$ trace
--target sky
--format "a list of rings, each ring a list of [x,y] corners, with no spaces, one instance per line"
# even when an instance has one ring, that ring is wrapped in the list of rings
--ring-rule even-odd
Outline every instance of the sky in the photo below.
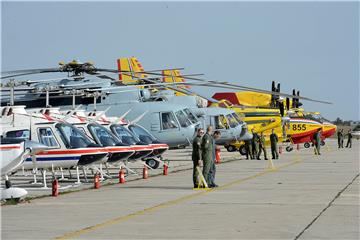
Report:
[[[282,92],[291,93],[293,88],[299,89],[303,96],[334,102],[328,105],[304,101],[304,108],[309,111],[320,111],[324,117],[334,121],[338,116],[345,120],[360,120],[359,107],[359,2],[1,2],[1,63],[2,71],[21,69],[56,67],[59,61],[70,61],[74,59],[94,62],[97,67],[116,68],[116,58],[136,56],[140,61],[146,70],[175,67],[185,67],[184,73],[201,73],[205,74],[202,78],[221,81],[227,81],[237,84],[269,90],[273,79],[280,82]],[[195,90],[210,97],[217,91],[230,91],[218,89],[195,88]],[[35,79],[44,79],[45,76],[34,76]]]

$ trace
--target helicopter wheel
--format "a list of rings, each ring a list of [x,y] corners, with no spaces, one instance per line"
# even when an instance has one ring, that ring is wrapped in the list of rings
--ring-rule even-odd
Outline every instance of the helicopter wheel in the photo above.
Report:
[[[310,148],[310,143],[306,142],[305,144],[304,142],[304,147],[306,148]]]
[[[247,151],[246,150],[245,145],[241,145],[243,146],[240,146],[239,153],[242,155],[246,155]]]
[[[154,159],[147,159],[146,162],[146,164],[152,168],[153,169],[157,169],[159,166],[160,165],[159,161],[157,161]]]
[[[293,149],[293,147],[291,146],[287,146],[286,149],[287,152],[291,152]]]
[[[325,144],[325,141],[322,140],[320,144],[322,146],[326,145]]]
[[[236,151],[236,147],[232,145],[229,145],[227,148],[228,153],[229,152],[233,152]]]

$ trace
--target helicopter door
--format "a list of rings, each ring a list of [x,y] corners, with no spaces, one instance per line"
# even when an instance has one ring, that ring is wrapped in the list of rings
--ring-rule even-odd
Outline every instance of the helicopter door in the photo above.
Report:
[[[161,115],[161,130],[164,131],[170,131],[179,130],[179,126],[177,121],[176,120],[174,115],[173,112],[162,112]]]
[[[151,132],[158,131],[162,130],[161,129],[160,113],[156,112],[158,113],[153,113],[149,116],[151,117],[150,122],[151,123],[150,128]]]

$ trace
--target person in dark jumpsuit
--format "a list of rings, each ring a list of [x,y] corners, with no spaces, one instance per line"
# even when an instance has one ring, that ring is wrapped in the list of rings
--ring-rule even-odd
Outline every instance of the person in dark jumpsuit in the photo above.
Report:
[[[344,136],[343,133],[343,129],[339,130],[337,134],[338,140],[338,148],[343,148],[343,140]]]
[[[265,142],[265,135],[263,133],[262,131],[259,139],[259,150],[257,158],[257,160],[261,160],[260,155],[261,157],[262,150],[264,153],[264,160],[268,160],[267,155],[266,147]]]
[[[245,145],[246,155],[246,159],[248,160],[250,156],[250,159],[254,159],[252,144],[252,139],[248,139],[250,140],[246,140],[244,141]]]
[[[315,155],[321,155],[320,151],[321,139],[321,128],[320,128],[314,133],[313,140],[314,138],[314,143],[316,151],[315,150]]]
[[[271,151],[272,155],[272,159],[278,159],[279,157],[277,146],[278,141],[278,137],[276,133],[275,134],[274,129],[272,129],[272,134],[270,135]]]
[[[200,127],[197,131],[197,135],[196,136],[193,140],[192,147],[192,152],[193,170],[193,180],[194,188],[197,188],[199,183],[198,182],[198,174],[196,168],[200,166],[201,164],[201,145],[202,137],[204,133],[204,130],[201,128]]]
[[[352,136],[353,138],[351,131],[352,130],[349,130],[347,136],[348,136],[347,145],[346,143],[346,148],[349,148],[347,147],[351,148],[352,146]]]
[[[259,148],[259,135],[252,130],[253,137],[252,142],[252,149],[254,158],[256,158],[258,156]]]

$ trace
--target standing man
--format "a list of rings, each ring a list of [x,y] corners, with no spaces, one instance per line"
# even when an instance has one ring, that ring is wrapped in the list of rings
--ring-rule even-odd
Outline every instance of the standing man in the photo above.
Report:
[[[271,149],[272,155],[272,159],[278,159],[279,155],[278,154],[277,145],[278,141],[278,137],[275,132],[274,134],[274,129],[272,129],[272,134],[270,135]]]
[[[349,130],[347,135],[348,137],[348,139],[346,147],[347,149],[348,147],[351,148],[352,146],[352,135],[351,130]]]
[[[268,160],[267,155],[265,143],[265,136],[262,131],[259,139],[259,150],[257,158],[257,160],[261,160],[260,157],[263,150],[264,153],[264,159],[267,160]]]
[[[253,154],[254,158],[258,156],[259,148],[259,135],[257,133],[256,134],[252,128],[253,139],[252,140],[252,146]]]
[[[199,184],[198,181],[198,176],[197,169],[195,169],[201,165],[201,144],[203,133],[204,135],[204,130],[201,128],[200,127],[197,131],[197,135],[196,136],[193,140],[192,147],[192,152],[193,170],[193,180],[194,188],[197,188]]]
[[[203,175],[209,187],[210,187],[211,181],[210,171],[212,164],[214,160],[213,157],[213,147],[214,145],[213,140],[214,142],[212,135],[211,137],[212,131],[212,126],[208,126],[207,129],[206,134],[203,136],[201,144],[201,154],[203,162]]]
[[[319,128],[315,133],[313,137],[314,143],[316,150],[315,155],[321,155],[320,151],[321,139],[321,128]]]
[[[343,146],[342,147],[343,143],[343,136],[344,138],[343,133],[343,129],[342,129],[340,130],[339,130],[337,134],[338,140],[338,148],[342,148]]]
[[[209,187],[213,188],[214,187],[218,187],[217,183],[216,185],[215,183],[216,165],[216,140],[220,138],[221,136],[221,135],[220,131],[214,131],[213,138],[213,161],[210,170],[210,183],[208,183]]]
[[[252,143],[252,139],[248,139],[250,140],[245,140],[244,143],[245,143],[246,157],[247,161],[249,158],[250,155],[250,159],[254,159],[253,152]]]

